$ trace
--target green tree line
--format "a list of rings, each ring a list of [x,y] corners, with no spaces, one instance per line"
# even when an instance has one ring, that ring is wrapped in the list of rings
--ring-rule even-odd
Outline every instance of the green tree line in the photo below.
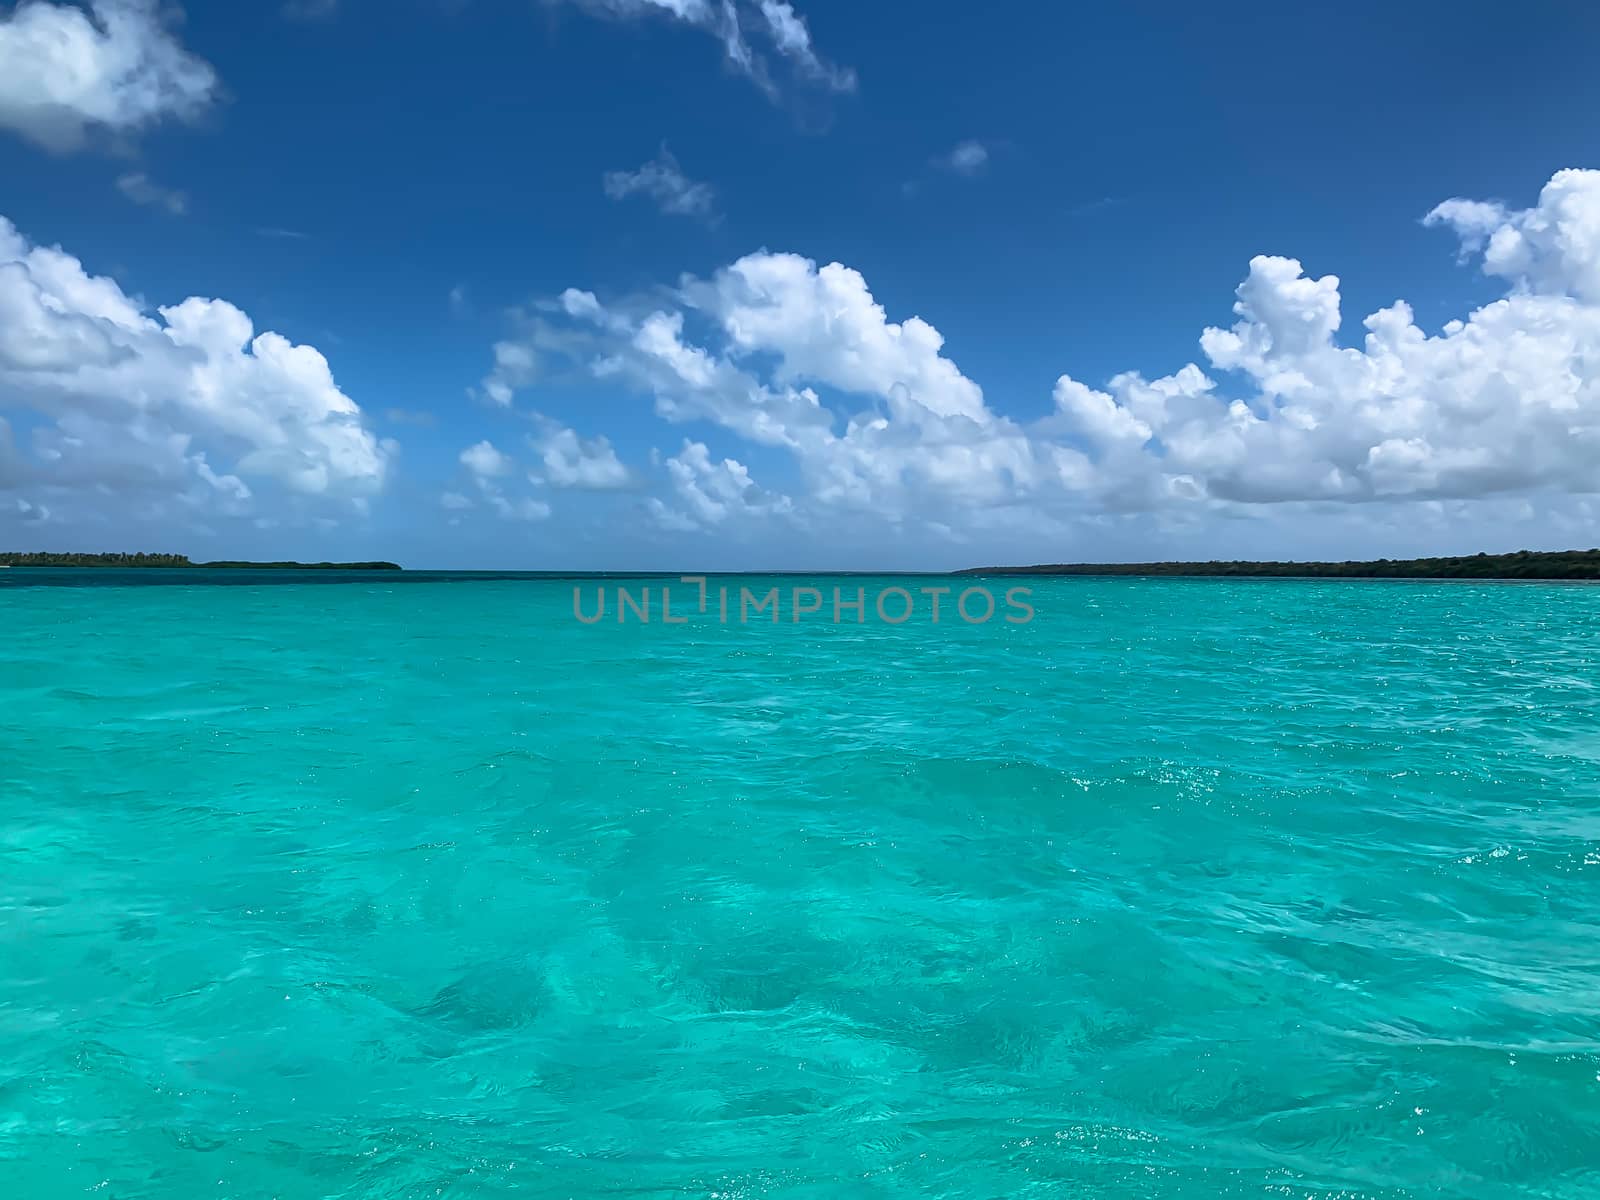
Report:
[[[124,553],[0,552],[0,565],[24,567],[179,568],[208,569],[286,569],[399,570],[398,565],[390,562],[332,562],[304,563],[287,561],[267,562],[234,561],[192,562],[187,555],[176,554]]]
[[[1523,551],[1508,554],[1334,562],[1238,561],[1043,564],[1030,566],[975,568],[962,574],[1235,577],[1538,579],[1600,579],[1600,549],[1547,552]]]

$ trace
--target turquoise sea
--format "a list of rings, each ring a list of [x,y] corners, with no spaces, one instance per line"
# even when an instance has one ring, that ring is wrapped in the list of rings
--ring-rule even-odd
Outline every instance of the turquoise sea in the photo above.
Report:
[[[574,621],[571,579],[211,577],[11,571],[0,581],[0,1196],[22,1200],[420,1198],[1240,1197],[1327,1200],[1600,1196],[1600,588],[1577,585],[1057,579],[989,581],[1033,588],[1031,622],[718,622],[714,608],[679,625]],[[929,580],[783,580],[854,591]]]

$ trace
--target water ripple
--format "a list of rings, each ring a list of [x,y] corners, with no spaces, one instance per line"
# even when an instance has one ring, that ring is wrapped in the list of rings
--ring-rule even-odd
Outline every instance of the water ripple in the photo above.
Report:
[[[1382,1200],[1600,1195],[1600,588],[1225,581],[1036,580],[1031,625],[577,625],[564,581],[0,590],[0,1180],[21,1197],[526,1197],[1146,1196]]]

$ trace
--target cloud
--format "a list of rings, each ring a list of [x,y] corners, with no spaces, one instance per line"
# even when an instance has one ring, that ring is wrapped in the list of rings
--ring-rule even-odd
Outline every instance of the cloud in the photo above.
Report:
[[[533,481],[554,487],[598,491],[627,489],[636,484],[632,474],[619,460],[609,440],[604,437],[583,440],[571,429],[541,417],[541,431],[529,440],[540,461]]]
[[[683,173],[675,157],[664,146],[657,157],[633,171],[613,171],[605,173],[603,180],[605,194],[613,200],[621,200],[640,193],[653,199],[664,214],[698,218],[710,222],[715,222],[715,191],[709,184],[690,180]]]
[[[682,507],[675,509],[654,496],[648,500],[647,509],[661,528],[677,532],[718,527],[728,522],[788,514],[793,509],[789,497],[769,495],[756,485],[745,465],[731,458],[713,461],[706,444],[685,439],[679,454],[666,460],[665,465],[676,498]]]
[[[290,229],[273,227],[258,227],[253,231],[259,236],[272,239],[289,240],[309,240],[310,235],[302,232]]]
[[[165,119],[193,121],[214,101],[218,83],[212,66],[184,49],[167,28],[167,12],[153,0],[93,0],[88,9],[36,0],[26,0],[0,19],[0,124],[55,153],[81,148],[91,133],[134,134]]]
[[[861,394],[878,395],[900,411],[925,410],[942,415],[981,416],[985,412],[981,389],[942,354],[943,338],[935,328],[915,315],[902,323],[890,322],[860,273],[837,263],[822,267],[798,255],[761,252],[746,256],[719,273],[708,287],[689,286],[685,296],[718,319],[735,354],[774,352],[780,357],[779,380],[812,380]]]
[[[834,67],[822,61],[815,52],[808,27],[794,8],[783,0],[761,0],[759,7],[769,33],[779,52],[794,61],[806,76],[838,91],[853,91],[857,87],[854,71]]]
[[[1429,335],[1416,325],[1411,308],[1401,300],[1365,318],[1361,347],[1338,344],[1342,318],[1338,277],[1310,278],[1296,259],[1258,255],[1236,294],[1234,326],[1205,330],[1199,342],[1208,364],[1226,379],[1215,383],[1197,366],[1149,383],[1136,373],[1119,375],[1104,392],[1088,393],[1067,376],[1057,386],[1063,416],[1092,449],[1101,477],[1119,479],[1126,498],[1190,490],[1215,499],[1257,504],[1290,501],[1368,502],[1385,499],[1464,499],[1528,491],[1584,493],[1600,489],[1600,171],[1561,171],[1545,186],[1535,207],[1515,212],[1473,201],[1451,200],[1429,213],[1426,223],[1454,228],[1467,255],[1482,255],[1484,271],[1508,282],[1508,294]],[[1102,420],[1086,414],[1090,403],[1102,410]]]
[[[179,190],[167,188],[154,182],[143,172],[133,172],[117,177],[116,186],[123,195],[136,204],[163,209],[173,215],[184,215],[187,211],[188,199],[185,193]]]
[[[857,83],[854,71],[829,64],[816,51],[806,20],[785,0],[545,0],[550,5],[569,3],[598,16],[621,21],[657,18],[675,21],[710,34],[721,44],[726,62],[737,72],[753,80],[771,99],[780,94],[766,56],[755,48],[752,37],[765,44],[790,66],[799,79],[834,92],[854,92]]]
[[[837,263],[821,267],[798,255],[761,252],[739,260],[708,280],[688,280],[677,292],[681,308],[630,315],[626,307],[607,308],[589,293],[567,292],[562,307],[587,334],[568,328],[549,341],[585,360],[597,377],[626,383],[652,394],[657,414],[671,422],[709,421],[750,442],[791,453],[809,490],[809,509],[860,513],[877,522],[955,520],[975,506],[1012,504],[1054,466],[1018,426],[987,408],[981,389],[942,353],[943,339],[936,329],[917,317],[891,322],[859,273]],[[726,503],[728,496],[707,485],[698,452],[687,449],[668,465],[676,495],[670,511],[703,526],[713,521],[713,510],[689,489],[693,482],[713,501]],[[712,349],[686,340],[686,311],[711,322],[721,346]],[[743,505],[751,513],[798,512],[799,503],[786,498]],[[818,386],[855,398],[855,405],[837,410],[823,403]]]
[[[501,482],[516,470],[516,460],[498,450],[489,440],[483,440],[462,451],[458,459],[469,473],[484,503],[502,519],[529,522],[542,521],[551,515],[551,505],[531,497],[512,497],[505,494]],[[441,503],[447,510],[458,511],[473,507],[472,501],[458,492],[447,492],[441,498]]]
[[[535,377],[537,361],[533,351],[525,345],[510,341],[501,341],[494,345],[494,368],[482,383],[483,392],[492,403],[503,408],[511,407],[516,391],[530,384]]]
[[[23,498],[18,497],[13,500],[9,506],[22,523],[42,523],[50,520],[50,512],[48,508],[34,504]]]
[[[983,169],[990,157],[990,152],[980,141],[968,140],[960,143],[947,153],[936,158],[934,164],[943,169],[964,175],[974,175]]]
[[[1431,519],[1500,497],[1581,497],[1600,490],[1600,171],[1563,171],[1554,176],[1528,210],[1454,199],[1436,208],[1426,221],[1456,231],[1465,252],[1507,285],[1505,296],[1429,334],[1401,300],[1365,318],[1357,344],[1344,344],[1339,279],[1308,274],[1294,258],[1258,255],[1235,293],[1233,325],[1204,330],[1200,359],[1164,376],[1125,371],[1098,388],[1062,373],[1049,417],[1024,423],[991,409],[980,386],[947,355],[940,331],[917,315],[891,320],[858,271],[792,254],[757,252],[666,294],[608,302],[571,288],[529,332],[526,343],[579,362],[599,380],[642,390],[670,423],[708,422],[738,439],[787,454],[801,486],[784,512],[801,526],[840,529],[843,515],[889,530],[918,528],[960,538],[1017,528],[1060,531],[1129,514],[1157,514],[1164,520],[1408,504]],[[712,527],[737,510],[773,516],[780,507],[744,504],[738,458],[715,461],[693,440],[667,464],[670,492],[649,504],[659,523],[678,529]]]
[[[409,409],[392,407],[384,410],[383,415],[386,420],[394,424],[422,427],[432,427],[436,422],[435,414],[425,410]]]
[[[479,481],[508,475],[514,467],[513,460],[501,452],[487,439],[469,447],[461,452],[459,460]]]
[[[252,497],[246,480],[261,481],[305,498],[366,498],[381,489],[397,447],[372,435],[357,404],[338,389],[324,355],[270,331],[257,334],[247,314],[225,300],[194,297],[149,312],[112,279],[88,275],[79,261],[60,249],[31,245],[10,222],[0,217],[0,406],[30,410],[44,420],[32,430],[31,454],[17,454],[11,468],[29,481],[105,505],[128,495],[183,497],[197,505],[231,511]]]
[[[552,513],[551,506],[543,501],[531,498],[509,499],[498,494],[492,494],[487,497],[490,505],[502,519],[527,522],[537,522],[547,519]]]
[[[1588,305],[1600,305],[1600,172],[1569,170],[1557,172],[1542,191],[1538,205],[1527,210],[1508,212],[1500,204],[1456,199],[1440,204],[1424,218],[1425,225],[1448,225],[1456,230],[1466,254],[1482,254],[1484,272],[1507,280],[1519,290],[1554,296],[1570,296]]]
[[[970,178],[981,174],[987,166],[992,155],[991,148],[980,141],[970,139],[961,142],[948,151],[933,156],[927,160],[927,166],[915,177],[907,180],[901,184],[902,193],[908,197],[916,197],[935,173],[952,174]]]

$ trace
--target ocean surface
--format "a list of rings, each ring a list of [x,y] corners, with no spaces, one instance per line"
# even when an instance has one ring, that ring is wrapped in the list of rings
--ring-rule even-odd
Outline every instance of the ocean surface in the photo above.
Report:
[[[867,590],[867,614],[721,622],[715,598],[681,624],[575,620],[613,580],[278,577],[0,571],[0,1195],[25,1200],[559,1197],[645,1198],[1036,1197],[1374,1200],[1600,1196],[1600,586],[1531,584],[1067,579],[959,581],[1031,588],[1032,620],[981,622],[878,619],[869,597],[940,580],[734,580],[732,586]]]

